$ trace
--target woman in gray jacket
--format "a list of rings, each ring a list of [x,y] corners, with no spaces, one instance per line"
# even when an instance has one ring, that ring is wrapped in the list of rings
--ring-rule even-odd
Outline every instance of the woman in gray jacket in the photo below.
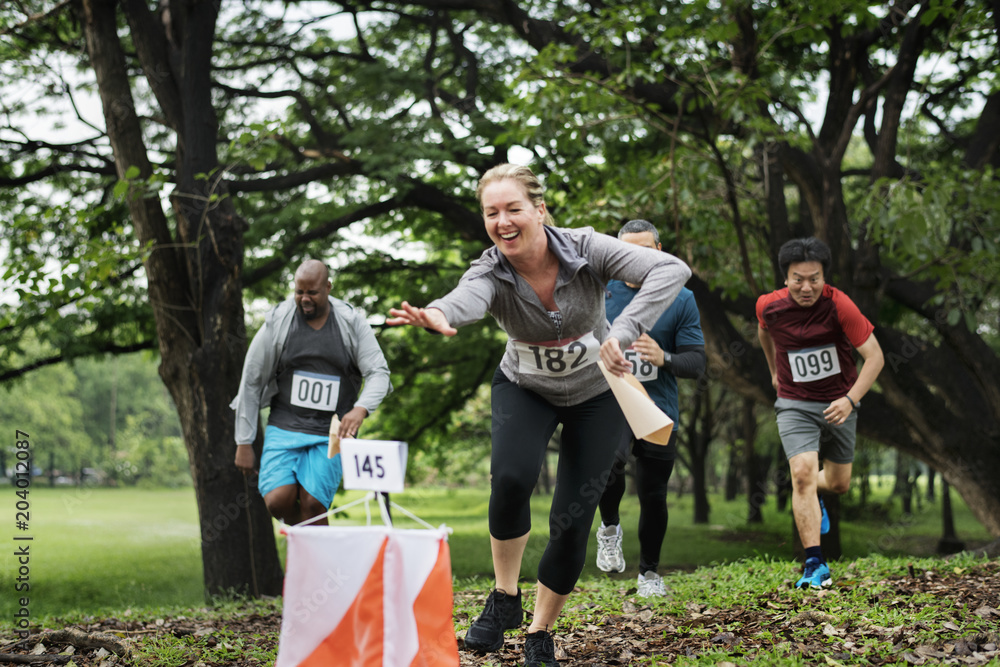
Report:
[[[403,302],[400,309],[390,309],[389,325],[415,325],[450,336],[489,312],[508,335],[507,347],[492,384],[492,441],[489,522],[496,587],[465,637],[465,648],[492,652],[503,646],[503,633],[522,624],[521,593],[517,585],[521,562],[530,531],[530,496],[538,478],[547,445],[558,423],[563,425],[556,486],[550,511],[550,538],[539,564],[536,603],[525,645],[526,667],[556,665],[551,629],[583,569],[591,525],[625,420],[596,362],[620,376],[631,368],[622,351],[659,319],[691,274],[682,260],[662,252],[625,243],[589,228],[557,230],[547,209],[539,180],[527,167],[503,163],[489,170],[480,180],[477,192],[488,235],[495,244],[474,262],[452,292],[420,309]],[[611,326],[605,316],[605,283],[612,278],[643,286],[628,306]]]

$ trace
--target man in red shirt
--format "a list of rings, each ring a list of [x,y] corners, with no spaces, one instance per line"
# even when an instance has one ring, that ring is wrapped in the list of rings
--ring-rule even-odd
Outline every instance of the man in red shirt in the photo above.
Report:
[[[816,238],[791,239],[779,249],[778,261],[787,286],[757,299],[758,334],[778,396],[775,406],[779,433],[790,467],[793,489],[792,510],[806,554],[804,572],[796,587],[829,585],[832,579],[820,547],[821,527],[828,528],[817,493],[845,493],[849,488],[854,450],[858,407],[884,365],[883,351],[873,333],[874,328],[845,293],[825,283],[831,260],[830,249]],[[825,446],[824,468],[819,470],[819,452],[821,440]],[[864,361],[859,372],[852,353],[855,348]]]

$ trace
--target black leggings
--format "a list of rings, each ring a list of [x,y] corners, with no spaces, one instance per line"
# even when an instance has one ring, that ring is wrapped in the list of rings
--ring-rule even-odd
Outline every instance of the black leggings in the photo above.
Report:
[[[641,447],[637,447],[634,452],[636,456],[636,484],[640,510],[638,529],[640,552],[639,572],[656,571],[659,565],[660,554],[668,523],[667,488],[675,460],[656,458],[644,454]],[[600,512],[604,525],[620,524],[619,506],[626,489],[625,467],[627,458],[628,447],[618,449],[607,485],[600,501]]]
[[[550,536],[538,566],[538,581],[559,595],[569,594],[578,580],[586,559],[586,547],[596,509],[607,480],[619,435],[625,426],[624,416],[610,390],[577,405],[561,407],[553,405],[535,393],[519,387],[498,370],[492,382],[492,407],[491,495],[489,509],[489,531],[496,540],[518,539],[531,531],[530,499],[539,476],[548,443],[558,423],[563,425],[556,481],[549,517]]]

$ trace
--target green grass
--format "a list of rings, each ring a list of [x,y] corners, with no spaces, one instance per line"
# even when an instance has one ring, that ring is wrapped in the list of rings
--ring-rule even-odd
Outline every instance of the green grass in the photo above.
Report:
[[[62,616],[203,605],[201,560],[194,490],[83,489],[34,487],[31,491],[31,617]],[[670,523],[661,561],[663,570],[690,570],[700,566],[758,557],[787,563],[791,573],[791,516],[774,510],[771,500],[765,510],[765,524],[750,528],[745,523],[745,499],[728,502],[712,497],[711,525],[693,525],[690,495],[679,499],[670,496]],[[456,588],[485,589],[492,581],[487,523],[488,489],[413,488],[392,499],[432,525],[446,524],[453,529],[450,545]],[[930,555],[940,533],[940,505],[928,505],[912,518],[842,524],[845,561],[868,556]],[[522,577],[532,582],[547,535],[549,496],[535,496],[532,501],[533,529],[522,568]],[[624,585],[635,580],[638,551],[636,532],[638,509],[634,497],[627,496],[622,504],[625,555],[631,569],[610,579]],[[13,591],[17,567],[12,548],[4,548],[0,576],[0,624],[8,623],[17,608]],[[958,497],[954,503],[959,536],[971,544],[990,539]],[[359,505],[333,520],[339,526],[365,522],[365,511]],[[596,545],[591,539],[583,579],[600,575],[594,564]],[[337,496],[337,506],[364,495],[356,491]],[[413,526],[398,510],[394,515],[399,526]],[[13,495],[9,519],[7,525],[13,525]]]
[[[33,616],[79,612],[98,613],[138,606],[187,605],[203,600],[200,546],[195,499],[192,489],[153,491],[127,489],[81,488],[34,488],[30,492],[30,530],[24,533],[33,537],[31,542],[15,542],[8,537],[8,545],[30,545],[30,608]],[[16,598],[6,593],[13,590],[18,567],[11,548],[3,548],[1,586],[4,593],[0,607],[4,620],[10,619]],[[13,515],[6,525],[13,525]]]

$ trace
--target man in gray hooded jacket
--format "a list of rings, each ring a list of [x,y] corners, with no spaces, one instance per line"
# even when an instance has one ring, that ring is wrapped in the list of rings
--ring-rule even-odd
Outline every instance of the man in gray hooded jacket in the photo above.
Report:
[[[272,309],[248,349],[238,394],[230,405],[235,411],[236,466],[246,473],[253,472],[257,460],[251,444],[256,439],[260,408],[270,406],[261,459],[258,487],[272,516],[292,525],[327,512],[341,479],[341,457],[327,458],[330,424],[335,413],[340,419],[339,437],[355,437],[364,419],[377,408],[391,390],[390,375],[386,360],[363,313],[344,302],[329,296],[331,287],[328,268],[319,260],[307,260],[296,270],[294,296]]]

